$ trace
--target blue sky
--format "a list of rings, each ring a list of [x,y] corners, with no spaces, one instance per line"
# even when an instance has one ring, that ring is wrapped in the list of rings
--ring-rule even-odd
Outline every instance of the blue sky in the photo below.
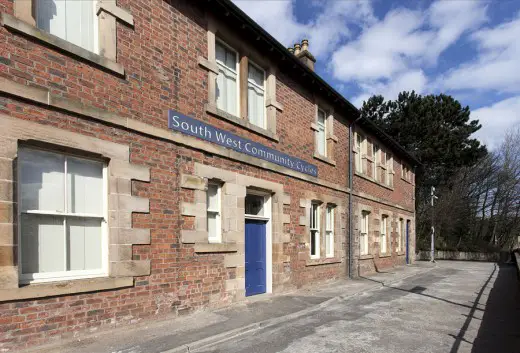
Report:
[[[520,125],[520,0],[477,1],[469,0],[400,0],[233,0],[236,4],[284,45],[290,46],[304,38],[309,38],[309,49],[317,58],[316,71],[355,105],[360,107],[363,101],[374,94],[381,94],[387,99],[395,99],[400,91],[412,89],[422,94],[445,93],[452,95],[464,105],[470,105],[473,119],[479,119],[483,127],[476,136],[490,147],[495,148],[499,145],[505,131]]]

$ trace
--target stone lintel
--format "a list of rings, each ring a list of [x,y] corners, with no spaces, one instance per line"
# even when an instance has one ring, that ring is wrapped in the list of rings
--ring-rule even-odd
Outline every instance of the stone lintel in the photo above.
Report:
[[[103,0],[98,2],[97,7],[97,12],[98,16],[102,10],[111,14],[116,18],[120,20],[130,26],[134,27],[134,19],[131,13],[124,9],[116,5],[115,1],[109,1]]]
[[[203,177],[192,175],[186,174],[182,174],[181,177],[181,186],[182,188],[198,190],[205,190],[207,189],[207,185],[206,181]]]

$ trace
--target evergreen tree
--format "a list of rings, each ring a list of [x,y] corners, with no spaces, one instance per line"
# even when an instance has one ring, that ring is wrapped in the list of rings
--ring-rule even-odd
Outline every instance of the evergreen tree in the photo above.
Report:
[[[421,168],[416,171],[416,212],[418,245],[429,244],[430,229],[431,225],[429,207],[430,189],[433,185],[442,194],[443,190],[450,190],[457,174],[462,170],[476,165],[481,159],[487,155],[487,148],[478,141],[470,136],[482,127],[477,120],[470,120],[470,107],[462,107],[460,103],[452,97],[445,94],[421,96],[412,91],[400,93],[397,99],[393,101],[385,101],[382,96],[373,96],[363,103],[360,114],[365,118],[371,120],[419,160],[422,164]],[[443,236],[450,237],[449,233]]]

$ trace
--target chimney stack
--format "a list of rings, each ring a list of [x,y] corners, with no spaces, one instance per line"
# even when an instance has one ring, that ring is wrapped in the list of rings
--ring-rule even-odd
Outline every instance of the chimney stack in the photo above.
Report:
[[[301,47],[302,51],[308,51],[308,39],[303,39],[301,42]]]
[[[295,43],[294,46],[294,53],[297,57],[300,54],[301,50],[300,44],[299,43]]]
[[[302,39],[301,44],[299,43],[295,43],[293,48],[288,47],[288,51],[293,54],[297,57],[308,67],[312,70],[314,71],[314,67],[316,60],[314,56],[310,53],[309,48],[309,43],[308,39]]]

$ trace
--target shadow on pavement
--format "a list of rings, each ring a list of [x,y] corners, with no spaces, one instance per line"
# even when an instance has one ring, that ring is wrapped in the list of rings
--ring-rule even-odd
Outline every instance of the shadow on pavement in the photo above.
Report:
[[[517,279],[516,269],[513,265],[505,264],[500,264],[497,277],[489,295],[481,325],[473,345],[472,353],[486,353],[490,352],[511,353],[520,353],[520,283]],[[471,319],[471,314],[468,319]]]
[[[419,286],[410,289],[406,289],[388,285],[383,282],[367,277],[361,277],[374,282],[381,283],[384,287],[419,295],[470,309],[466,319],[456,336],[452,335],[455,340],[449,353],[457,353],[462,342],[473,344],[471,353],[520,353],[520,283],[517,279],[517,271],[515,265],[507,264],[496,264],[494,269],[480,289],[472,305],[468,305],[441,298],[424,293],[425,287]],[[474,314],[479,311],[484,313],[477,336],[473,342],[466,341],[465,336],[472,320],[479,320]],[[491,289],[486,303],[479,303],[486,289],[496,274],[496,279]]]
[[[374,282],[379,283],[384,287],[387,288],[404,292],[411,293],[419,295],[433,299],[445,302],[450,304],[459,306],[467,308],[472,310],[470,317],[471,317],[474,311],[483,311],[483,309],[477,307],[477,303],[472,306],[456,302],[446,299],[434,296],[429,294],[423,293],[427,288],[420,286],[416,286],[410,289],[406,289],[386,284],[382,281],[379,281],[369,277],[360,276],[360,278]],[[486,283],[483,287],[484,288],[486,287],[493,274],[489,278]],[[435,279],[441,280],[444,277],[440,277]],[[430,277],[430,280],[434,278],[435,277]],[[480,292],[484,291],[482,288]]]

